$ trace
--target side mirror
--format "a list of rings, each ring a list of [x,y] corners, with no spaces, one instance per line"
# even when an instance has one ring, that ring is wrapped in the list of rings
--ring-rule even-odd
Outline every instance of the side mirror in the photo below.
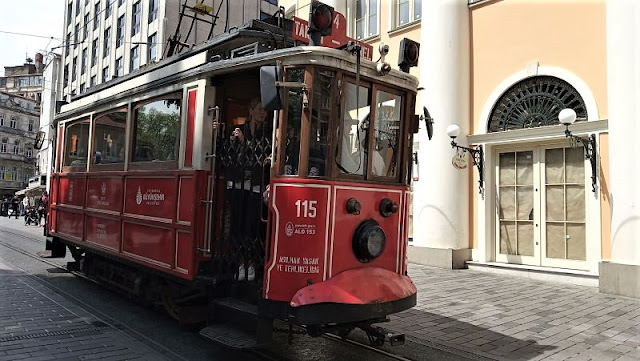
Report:
[[[34,144],[34,149],[39,150],[41,149],[44,143],[46,134],[42,131],[39,131],[36,135],[36,136]]]
[[[266,111],[282,110],[284,101],[278,83],[282,81],[282,69],[278,66],[264,66],[260,68],[260,81],[261,101],[263,106]]]
[[[426,107],[423,107],[423,115],[421,118],[425,120],[425,125],[427,130],[428,138],[430,141],[432,139],[433,133],[433,119],[430,115]]]

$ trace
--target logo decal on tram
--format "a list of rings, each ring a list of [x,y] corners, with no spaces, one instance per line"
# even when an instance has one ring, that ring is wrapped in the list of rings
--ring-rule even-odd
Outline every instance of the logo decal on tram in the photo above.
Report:
[[[139,185],[136,195],[136,204],[139,205],[142,203],[143,198],[140,186]]]
[[[290,237],[293,235],[294,231],[294,227],[293,223],[289,221],[286,225],[285,227],[285,231],[286,235]]]

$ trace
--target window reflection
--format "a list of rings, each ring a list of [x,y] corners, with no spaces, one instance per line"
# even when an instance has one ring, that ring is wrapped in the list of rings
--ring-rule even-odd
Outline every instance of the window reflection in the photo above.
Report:
[[[179,147],[180,121],[180,114],[181,98],[179,93],[171,96],[167,96],[163,99],[154,101],[138,106],[135,110],[134,118],[135,124],[134,130],[135,134],[134,139],[132,161],[137,162],[166,161],[172,161],[177,159],[176,157]]]
[[[308,168],[309,176],[313,177],[325,175],[329,125],[331,114],[331,95],[335,90],[335,71],[327,70],[318,70],[314,76],[313,107],[311,118],[311,124],[309,143],[309,159]]]
[[[124,163],[125,155],[125,137],[126,121],[127,113],[125,109],[98,116],[95,121],[94,144],[93,164]]]
[[[366,156],[367,148],[367,134],[369,126],[370,98],[369,94],[370,90],[364,86],[360,86],[358,91],[355,84],[347,83],[345,87],[345,94],[344,109],[342,127],[342,139],[339,168],[342,173],[363,175],[367,166]]]
[[[80,122],[69,125],[66,129],[65,143],[64,160],[63,165],[66,167],[81,168],[78,170],[86,170],[86,166],[88,157],[88,148],[89,126],[88,119]]]
[[[287,130],[285,136],[286,141],[285,148],[284,175],[298,175],[299,156],[302,104],[303,92],[301,88],[288,88]],[[303,68],[297,69],[287,69],[287,81],[293,82],[304,83],[305,69]]]
[[[384,91],[377,91],[376,96],[376,117],[374,127],[374,146],[372,160],[372,170],[375,176],[394,177],[397,175],[397,163],[399,151],[398,142],[398,138],[400,131],[400,118],[402,102],[401,96],[388,93]]]

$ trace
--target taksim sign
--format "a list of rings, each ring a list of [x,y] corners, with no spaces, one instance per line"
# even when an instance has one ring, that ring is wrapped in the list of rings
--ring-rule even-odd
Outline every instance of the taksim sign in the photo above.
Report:
[[[346,36],[346,28],[347,22],[345,16],[338,12],[334,12],[334,17],[331,35],[322,37],[322,46],[333,48],[338,48],[345,45],[350,41],[355,41],[355,39]],[[309,39],[308,30],[309,30],[308,21],[294,16],[293,39],[303,42],[308,43]],[[372,61],[373,48],[371,45],[357,41],[362,46],[362,57]]]

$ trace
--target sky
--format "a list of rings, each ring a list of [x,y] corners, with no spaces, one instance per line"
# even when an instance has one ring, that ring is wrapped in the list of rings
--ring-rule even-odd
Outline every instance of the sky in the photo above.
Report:
[[[51,51],[51,48],[61,44],[63,38],[64,12],[65,0],[0,0],[0,50],[0,75],[4,75],[4,67],[24,64],[27,57],[34,59],[37,52]],[[20,34],[28,34],[37,36],[18,35]],[[61,53],[60,49],[56,49],[56,53]]]

